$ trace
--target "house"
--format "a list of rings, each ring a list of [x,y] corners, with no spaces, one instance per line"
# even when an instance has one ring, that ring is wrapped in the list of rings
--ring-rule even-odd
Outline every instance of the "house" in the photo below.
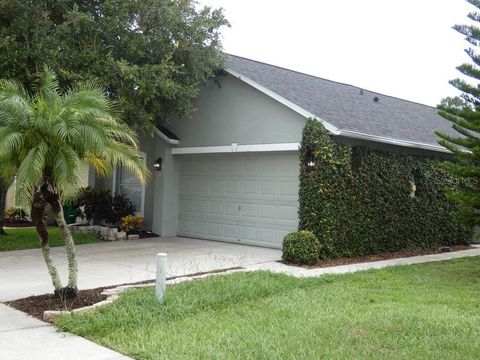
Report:
[[[157,129],[154,136],[143,136],[141,143],[142,155],[152,171],[152,177],[146,185],[141,184],[127,171],[118,168],[110,178],[97,179],[90,173],[88,183],[97,187],[107,187],[126,194],[144,217],[146,227],[163,236],[181,236],[279,248],[285,234],[297,230],[298,184],[298,148],[306,118],[312,117],[321,121],[336,141],[350,146],[367,145],[373,148],[415,154],[448,156],[445,149],[438,145],[433,130],[451,132],[450,124],[438,115],[435,108],[244,58],[228,55],[224,71],[203,86],[194,104],[197,109],[189,119],[173,119]]]

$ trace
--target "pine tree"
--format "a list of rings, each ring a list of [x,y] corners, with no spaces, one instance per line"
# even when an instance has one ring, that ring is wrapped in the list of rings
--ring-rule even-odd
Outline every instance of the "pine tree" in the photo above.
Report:
[[[472,85],[467,81],[458,78],[450,81],[451,85],[461,91],[461,96],[445,98],[438,107],[440,115],[452,123],[452,128],[458,132],[458,137],[437,131],[435,132],[439,138],[439,144],[452,152],[454,156],[452,162],[446,162],[442,165],[448,172],[459,178],[460,182],[456,188],[448,191],[448,197],[457,202],[460,207],[456,217],[459,221],[469,226],[480,225],[480,88],[480,84]],[[480,45],[480,27],[473,25],[456,25],[452,28],[464,35],[471,46],[465,50],[473,63],[464,63],[456,68],[464,75],[469,77],[474,81],[480,81],[480,56],[476,50]],[[468,14],[469,18],[475,22],[480,23],[480,13],[475,11]],[[480,10],[480,0],[466,0],[471,4]]]

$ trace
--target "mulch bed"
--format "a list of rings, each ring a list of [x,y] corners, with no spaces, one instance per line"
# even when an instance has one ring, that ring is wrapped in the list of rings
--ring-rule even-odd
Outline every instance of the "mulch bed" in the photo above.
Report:
[[[159,237],[159,235],[150,231],[140,231],[139,234],[140,239],[150,238]]]
[[[83,307],[92,305],[108,298],[100,293],[105,289],[103,288],[97,288],[99,289],[84,290],[80,290],[78,297],[71,299],[60,299],[59,297],[52,294],[46,294],[35,296],[33,296],[8,302],[6,304],[18,310],[25,312],[43,321],[43,313],[47,310],[55,310],[59,311],[68,310],[72,310]]]
[[[33,223],[31,221],[25,220],[19,220],[15,221],[4,219],[4,226],[7,227],[23,228],[24,227],[33,227]]]
[[[43,320],[43,312],[49,310],[64,311],[68,311],[96,304],[101,301],[105,300],[107,296],[101,294],[104,290],[114,288],[125,285],[132,285],[153,284],[155,279],[141,281],[121,284],[86,290],[80,290],[78,297],[71,299],[60,299],[52,294],[46,294],[34,296],[6,302],[5,304],[41,320]],[[198,276],[213,273],[217,273],[232,270],[242,269],[241,266],[210,271],[172,277],[168,277],[167,280],[171,280],[177,278],[189,276]]]
[[[316,268],[322,268],[338,266],[352,264],[378,261],[417,256],[433,254],[442,253],[442,248],[439,248],[433,251],[401,251],[386,253],[364,256],[350,257],[333,259],[325,260],[321,260],[314,265],[300,265],[282,261],[279,261],[287,265],[298,266],[309,269]],[[449,247],[450,252],[472,249],[474,248],[469,245],[453,245]]]

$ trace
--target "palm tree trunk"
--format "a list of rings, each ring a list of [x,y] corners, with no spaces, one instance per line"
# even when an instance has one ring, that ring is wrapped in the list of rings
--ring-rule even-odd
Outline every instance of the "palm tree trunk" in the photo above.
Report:
[[[4,229],[4,220],[6,201],[6,197],[8,189],[0,185],[0,236],[3,235],[7,235]]]
[[[76,258],[76,251],[74,241],[71,233],[69,229],[66,224],[65,220],[62,206],[58,196],[54,195],[49,197],[49,203],[55,216],[60,232],[64,241],[67,255],[68,263],[68,268],[69,274],[67,287],[64,290],[64,297],[74,297],[78,295],[77,277],[78,275],[78,266]]]
[[[48,233],[45,221],[45,211],[46,203],[45,199],[40,192],[36,192],[33,199],[31,211],[31,217],[41,244],[42,251],[44,259],[54,287],[56,292],[62,291],[63,287],[56,268],[54,263],[50,255],[50,250],[48,240]]]

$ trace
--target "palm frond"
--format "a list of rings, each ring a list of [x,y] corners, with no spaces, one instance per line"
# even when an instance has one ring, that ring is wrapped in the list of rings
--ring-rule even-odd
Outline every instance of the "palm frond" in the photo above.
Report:
[[[14,128],[7,126],[3,127],[0,127],[0,159],[10,159],[14,157],[18,154],[23,143],[22,134]]]
[[[42,98],[46,101],[51,104],[57,103],[60,99],[60,95],[61,95],[59,82],[57,76],[53,70],[49,66],[45,64],[43,67],[43,71],[39,73],[36,88],[37,96]]]
[[[41,183],[44,174],[46,158],[48,150],[48,145],[43,142],[30,150],[21,162],[18,170],[16,188],[16,196],[19,201],[21,206],[30,207],[32,200],[35,191]]]
[[[72,148],[60,148],[54,157],[52,171],[56,187],[60,194],[62,199],[71,199],[77,196],[81,188],[79,185],[81,181],[80,176],[80,172],[82,168],[80,160],[77,153]]]
[[[107,163],[111,163],[112,167],[118,166],[122,166],[126,168],[139,179],[142,183],[146,182],[150,174],[143,159],[138,155],[138,151],[124,144],[112,142],[110,142],[105,150],[105,156]]]

